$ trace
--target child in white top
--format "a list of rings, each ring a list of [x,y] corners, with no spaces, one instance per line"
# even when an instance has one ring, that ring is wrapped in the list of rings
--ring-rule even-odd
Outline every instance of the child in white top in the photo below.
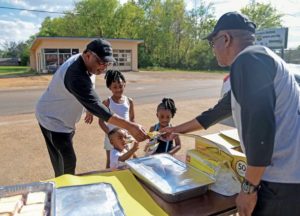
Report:
[[[111,130],[108,134],[108,136],[109,140],[113,147],[111,151],[110,152],[110,168],[112,169],[116,169],[123,165],[124,164],[123,162],[131,157],[135,157],[134,153],[138,150],[139,146],[138,147],[138,142],[134,140],[133,143],[132,147],[129,146],[128,141],[129,136],[128,135],[126,131],[126,130],[116,127],[115,128]]]
[[[121,117],[134,123],[134,109],[133,100],[127,96],[123,95],[126,84],[126,81],[124,76],[120,71],[116,70],[108,70],[105,76],[107,89],[108,87],[112,93],[112,96],[102,102],[107,107],[112,111]],[[106,134],[104,142],[104,148],[106,151],[106,168],[109,168],[110,162],[110,152],[113,148],[109,140],[107,135],[112,129],[116,127],[116,126],[105,122],[99,118],[99,125]]]

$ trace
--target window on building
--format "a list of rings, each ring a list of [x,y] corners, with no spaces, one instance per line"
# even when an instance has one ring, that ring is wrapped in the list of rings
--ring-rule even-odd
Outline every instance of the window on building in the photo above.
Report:
[[[79,53],[79,49],[75,48],[71,49],[52,49],[45,48],[47,49],[43,49],[44,59],[45,60],[44,64],[44,68],[48,70],[50,72],[55,72],[59,66],[63,64],[67,59],[76,54]]]
[[[132,61],[132,52],[131,50],[127,50],[115,49],[113,51],[113,56],[116,60],[115,66],[118,67],[119,65],[120,69],[126,69],[130,70],[131,69]]]

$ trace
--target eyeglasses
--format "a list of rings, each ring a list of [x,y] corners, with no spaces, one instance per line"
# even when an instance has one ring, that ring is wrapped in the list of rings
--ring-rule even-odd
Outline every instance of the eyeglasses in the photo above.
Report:
[[[209,44],[211,48],[215,48],[214,47],[216,41],[226,35],[223,35],[225,34],[221,35],[217,37],[216,38],[209,41]]]
[[[97,54],[92,51],[89,50],[90,53],[96,58],[97,62],[99,65],[107,67],[112,65],[114,63],[110,62],[105,62],[100,59]]]

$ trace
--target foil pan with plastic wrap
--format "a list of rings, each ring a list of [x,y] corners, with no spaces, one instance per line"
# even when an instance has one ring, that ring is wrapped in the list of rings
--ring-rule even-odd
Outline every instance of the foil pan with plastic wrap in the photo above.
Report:
[[[33,183],[8,186],[0,186],[0,214],[15,215],[19,213],[33,216],[36,215],[55,216],[55,188],[54,183],[50,182],[33,182]]]
[[[160,196],[165,200],[169,202],[175,202],[183,200],[204,194],[208,190],[208,186],[216,181],[199,170],[187,165],[168,154],[157,154],[150,156],[128,160],[126,163],[130,168],[131,171],[148,186]]]
[[[123,209],[119,202],[117,194],[114,189],[110,184],[106,183],[98,183],[94,184],[75,186],[61,187],[56,190],[56,216],[93,216],[95,215],[100,216],[124,216],[125,214]]]

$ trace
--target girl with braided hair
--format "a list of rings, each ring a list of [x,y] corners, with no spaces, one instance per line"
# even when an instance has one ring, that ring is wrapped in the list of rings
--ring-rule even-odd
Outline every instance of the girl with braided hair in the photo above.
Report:
[[[103,104],[110,109],[110,110],[126,120],[133,122],[135,117],[134,110],[133,100],[123,94],[126,84],[126,80],[123,74],[118,70],[108,70],[105,75],[106,83],[107,88],[112,92],[112,96],[103,101]],[[116,127],[116,126],[105,122],[99,118],[99,125],[105,133],[104,148],[106,151],[107,160],[106,161],[106,168],[110,168],[110,155],[113,148],[107,135],[110,131]]]
[[[163,128],[171,126],[170,122],[172,118],[173,118],[175,114],[177,109],[176,109],[174,100],[170,98],[163,98],[162,102],[157,106],[157,111],[156,115],[157,117],[159,122],[150,128],[149,132],[158,131]],[[162,134],[157,140],[159,144],[156,150],[153,154],[160,153],[168,153],[172,155],[173,155],[178,151],[180,150],[181,146],[181,142],[179,137],[177,135],[173,140],[169,140],[163,135]]]

